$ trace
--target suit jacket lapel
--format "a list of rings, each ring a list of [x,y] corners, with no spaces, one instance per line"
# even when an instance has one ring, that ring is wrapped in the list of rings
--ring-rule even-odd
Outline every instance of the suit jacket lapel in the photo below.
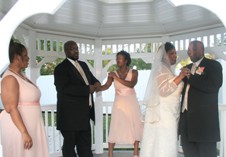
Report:
[[[184,78],[183,81],[184,81],[184,88],[182,92],[182,95],[184,96],[186,90],[186,87],[187,87],[188,81],[187,81],[187,78]],[[200,64],[199,64],[199,68],[200,66],[204,66],[206,61],[206,58],[204,57],[203,60],[200,62]],[[186,67],[191,70],[193,64],[192,63],[186,66]],[[182,100],[183,100],[183,97],[182,97]],[[184,102],[182,101],[182,102]]]
[[[188,83],[187,78],[185,78],[183,79],[184,83],[184,87],[182,93],[181,109],[182,109],[184,97],[186,90],[187,85]],[[200,67],[205,66],[206,62],[206,58],[204,57],[202,61],[200,63],[198,67]],[[191,70],[192,67],[192,63],[186,66],[186,67]]]
[[[206,58],[204,57],[202,61],[200,62],[199,67],[201,67],[205,66],[206,62]]]
[[[85,82],[82,77],[80,73],[74,65],[68,60],[67,59],[68,63],[68,64],[70,68],[73,72],[75,75],[75,77],[76,75],[78,79],[79,79],[85,83]]]

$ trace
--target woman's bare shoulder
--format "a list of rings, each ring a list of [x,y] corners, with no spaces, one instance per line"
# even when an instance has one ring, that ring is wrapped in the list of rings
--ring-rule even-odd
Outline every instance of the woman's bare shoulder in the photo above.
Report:
[[[1,81],[2,88],[4,85],[8,86],[18,84],[18,82],[16,78],[12,75],[8,75],[4,77]]]

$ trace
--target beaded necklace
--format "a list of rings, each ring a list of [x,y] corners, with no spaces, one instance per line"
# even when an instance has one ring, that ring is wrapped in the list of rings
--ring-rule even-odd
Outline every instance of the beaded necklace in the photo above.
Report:
[[[9,68],[7,69],[10,71],[24,80],[28,82],[36,87],[38,87],[36,85],[25,76],[22,74],[20,74]]]

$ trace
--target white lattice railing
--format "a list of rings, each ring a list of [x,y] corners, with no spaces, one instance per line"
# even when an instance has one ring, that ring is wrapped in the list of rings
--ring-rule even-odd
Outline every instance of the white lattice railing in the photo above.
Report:
[[[196,39],[197,40],[203,41],[205,47],[211,48],[218,47],[216,48],[226,45],[226,33],[224,27],[220,28],[212,29],[200,31],[194,31],[191,33],[185,33],[171,34],[167,36],[156,36],[158,37],[146,36],[141,37],[139,36],[135,37],[132,39],[120,39],[122,38],[117,39],[113,38],[101,39],[101,46],[98,50],[101,52],[95,52],[95,47],[96,47],[95,43],[95,39],[81,39],[83,38],[70,39],[76,41],[78,45],[80,50],[81,56],[88,55],[85,57],[91,56],[95,53],[100,54],[104,56],[111,54],[106,52],[110,51],[114,54],[123,49],[133,54],[136,53],[140,54],[141,53],[145,53],[156,52],[161,43],[167,41],[173,42],[175,46],[177,51],[186,51],[188,47],[189,42]],[[46,34],[38,33],[36,40],[36,50],[41,53],[38,54],[45,57],[49,56],[53,57],[58,58],[61,53],[63,54],[63,46],[64,42],[68,40],[68,37],[51,35],[52,34]],[[64,54],[60,57],[64,58]],[[115,59],[115,56],[112,58]]]
[[[58,156],[62,155],[61,151],[62,141],[63,143],[63,138],[61,134],[57,129],[56,131],[56,105],[49,105],[47,106],[42,106],[42,110],[43,114],[45,129],[47,134],[49,146],[49,149],[51,156]]]
[[[44,115],[44,119],[45,127],[47,134],[48,138],[50,155],[53,156],[58,156],[62,155],[61,150],[62,143],[63,139],[60,133],[56,128],[55,123],[56,125],[55,113],[56,115],[56,105],[51,105],[47,106],[42,106],[42,110]],[[221,135],[221,142],[218,143],[219,155],[219,157],[225,157],[226,155],[226,143],[225,145],[226,139],[226,104],[222,104],[224,105],[219,105],[219,110]],[[107,143],[109,128],[109,123],[110,119],[109,118],[111,115],[111,110],[112,102],[104,102],[103,105],[103,128],[100,129],[103,130],[103,141],[102,145],[99,146],[103,148],[108,148],[108,143]],[[93,150],[97,149],[98,145],[94,142],[99,138],[93,136]],[[133,148],[133,145],[127,145],[121,146],[123,145],[117,146],[116,144],[116,147],[125,148]],[[92,126],[92,135],[95,135],[96,126]],[[181,147],[179,144],[178,151],[180,152],[182,151]],[[139,103],[142,104],[142,102]]]

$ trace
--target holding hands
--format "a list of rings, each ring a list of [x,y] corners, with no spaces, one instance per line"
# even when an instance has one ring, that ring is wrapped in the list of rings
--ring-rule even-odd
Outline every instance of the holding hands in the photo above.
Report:
[[[103,85],[102,86],[100,85],[96,88],[96,92],[107,90],[111,85],[114,79],[117,78],[118,78],[116,74],[114,72],[110,72],[109,74],[108,72],[108,77],[107,82]]]
[[[115,79],[117,77],[115,73],[114,72],[110,72],[109,74],[108,72],[108,77],[109,77],[113,79]]]
[[[99,87],[100,89],[101,84],[98,82],[97,82],[93,85],[89,85],[90,89],[90,93],[93,94],[94,92],[98,92]]]
[[[178,85],[185,77],[189,78],[190,76],[190,72],[191,74],[190,69],[186,68],[188,67],[183,67],[182,69],[181,67],[181,72],[180,73],[174,80],[174,82]]]
[[[183,67],[181,70],[180,74],[178,75],[183,78],[185,77],[189,78],[191,73],[190,69],[186,68],[188,67]]]

